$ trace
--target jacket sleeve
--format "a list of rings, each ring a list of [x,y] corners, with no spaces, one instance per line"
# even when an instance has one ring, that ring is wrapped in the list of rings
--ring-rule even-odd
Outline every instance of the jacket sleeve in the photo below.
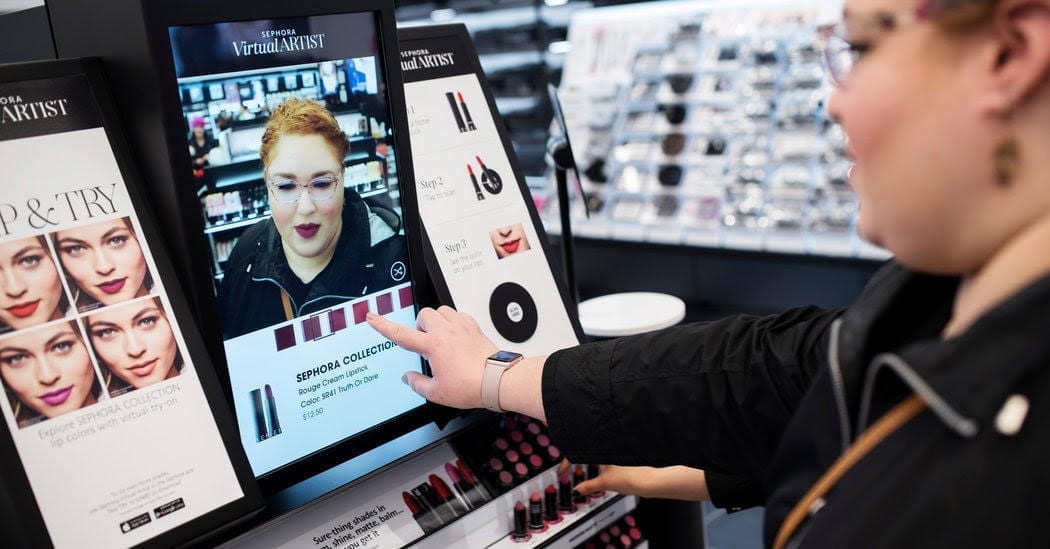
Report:
[[[782,432],[821,363],[825,363],[829,328],[842,311],[805,307],[766,317],[736,316],[711,323],[692,324],[621,339],[587,344],[553,353],[546,362],[542,382],[543,401],[552,436],[568,459],[580,463],[665,466],[685,465],[722,474],[761,479]]]

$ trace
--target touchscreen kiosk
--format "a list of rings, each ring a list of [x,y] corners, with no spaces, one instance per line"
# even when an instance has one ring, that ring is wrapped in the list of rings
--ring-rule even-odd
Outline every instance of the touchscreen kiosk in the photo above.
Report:
[[[413,325],[425,274],[420,257],[416,208],[392,2],[369,0],[351,3],[332,0],[225,2],[65,1],[49,3],[59,55],[101,55],[122,97],[125,119],[138,130],[140,150],[165,215],[181,233],[177,237],[201,322],[224,369],[241,439],[252,468],[267,491],[310,476],[433,419],[433,410],[399,380],[405,371],[424,369],[420,357],[392,344],[368,326],[364,317],[369,311]],[[104,17],[107,29],[126,22],[129,32],[102,34],[85,30]],[[147,144],[162,135],[168,147],[160,155]],[[130,93],[134,86],[146,87],[146,93]]]
[[[393,132],[375,13],[354,13],[174,26],[168,28],[175,74],[190,154],[183,169],[193,177],[203,219],[230,384],[241,439],[255,474],[263,475],[420,406],[425,402],[399,381],[404,371],[422,368],[419,357],[387,341],[364,322],[369,310],[405,324],[415,323],[415,310],[395,157],[402,151],[389,139]],[[234,88],[240,93],[196,98],[182,91]]]

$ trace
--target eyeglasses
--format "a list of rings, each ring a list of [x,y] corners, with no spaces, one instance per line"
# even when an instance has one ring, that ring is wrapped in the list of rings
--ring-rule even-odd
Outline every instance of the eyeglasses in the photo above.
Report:
[[[333,197],[339,184],[339,178],[332,176],[324,176],[313,179],[305,186],[299,184],[293,180],[284,178],[277,178],[268,182],[276,202],[290,204],[298,202],[303,190],[306,190],[312,202],[325,202]]]
[[[862,56],[879,40],[889,33],[909,25],[929,21],[947,12],[968,6],[978,4],[981,0],[924,0],[912,9],[896,12],[880,11],[863,15],[847,15],[845,21],[819,27],[818,32],[822,40],[822,62],[831,82],[839,88],[845,83],[849,75]]]

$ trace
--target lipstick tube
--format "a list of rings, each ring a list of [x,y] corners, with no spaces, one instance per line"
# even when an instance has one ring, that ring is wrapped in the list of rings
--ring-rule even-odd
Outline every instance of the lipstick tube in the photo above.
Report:
[[[270,426],[270,437],[275,436],[282,433],[279,419],[277,413],[277,409],[275,399],[270,385],[266,384],[264,388],[265,390],[267,406],[267,414]]]
[[[595,464],[588,464],[586,470],[587,475],[587,479],[594,479],[600,475],[600,469],[599,465]],[[593,493],[590,497],[595,498],[605,497],[605,491],[598,491]]]
[[[451,508],[442,500],[439,497],[432,487],[427,483],[423,483],[412,490],[412,494],[420,501],[427,504],[443,525],[444,524],[452,522],[456,517]]]
[[[457,495],[452,492],[442,478],[432,473],[428,478],[429,482],[434,488],[437,495],[444,503],[448,505],[456,516],[460,516],[466,513],[469,507],[464,500],[460,499]]]
[[[452,482],[452,486],[458,499],[469,509],[477,507],[470,495],[470,486],[464,482],[456,467],[450,463],[445,463],[445,471]]]
[[[454,96],[452,92],[446,92],[445,95],[460,133],[467,131],[467,129],[462,118]]]
[[[562,518],[558,510],[558,494],[554,484],[550,484],[545,488],[544,499],[544,518],[548,523],[553,524],[561,522]]]
[[[472,131],[477,129],[475,124],[470,114],[466,104],[463,97],[462,93],[457,91],[458,100],[463,113],[464,118],[465,118],[468,130]]]
[[[471,165],[467,164],[467,169],[475,191],[477,200],[484,200],[485,198],[481,190],[481,188],[475,175]]]
[[[491,499],[485,487],[479,483],[470,470],[462,460],[457,459],[456,463],[456,467],[464,483],[470,486],[470,500],[476,507]]]
[[[576,507],[571,494],[572,488],[568,475],[562,474],[559,479],[558,498],[558,509],[563,514],[570,514],[576,512]]]
[[[262,391],[259,389],[255,389],[250,392],[256,428],[256,436],[257,442],[261,442],[269,437],[269,431],[266,420],[262,397]]]
[[[530,497],[528,510],[529,514],[529,529],[534,532],[543,532],[547,530],[547,526],[544,521],[542,511],[542,501],[539,492],[533,492]]]
[[[521,542],[526,541],[531,538],[531,534],[529,533],[525,507],[520,501],[515,504],[513,515],[513,530],[511,534],[512,540]]]
[[[412,494],[403,491],[402,495],[406,506],[413,518],[424,532],[428,534],[440,528],[441,524],[435,515],[423,507],[420,503]]]
[[[585,470],[583,466],[577,465],[573,472],[573,486],[576,486],[582,483],[586,480]],[[586,504],[588,501],[588,496],[582,494],[577,491],[574,491],[573,502],[577,504]]]

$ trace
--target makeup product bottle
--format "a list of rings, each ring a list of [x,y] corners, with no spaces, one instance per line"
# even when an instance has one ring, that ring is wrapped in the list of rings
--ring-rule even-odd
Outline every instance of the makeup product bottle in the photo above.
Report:
[[[459,101],[459,104],[462,110],[467,126],[468,130],[472,131],[477,129],[475,124],[470,114],[461,92],[457,92],[457,96]]]
[[[267,406],[267,415],[270,425],[270,437],[281,434],[281,427],[277,412],[276,402],[270,385],[266,384],[264,388],[265,390]]]
[[[461,499],[455,494],[450,489],[443,479],[435,474],[431,474],[428,478],[429,482],[434,488],[436,494],[452,511],[456,516],[460,516],[464,514],[468,511],[468,506],[465,501]]]
[[[256,436],[257,442],[261,442],[269,437],[269,431],[266,420],[262,396],[262,391],[258,389],[251,390],[251,398],[253,409],[256,428]]]
[[[448,102],[457,126],[460,133],[467,131],[467,128],[461,115],[452,92],[446,92],[445,95]]]
[[[558,509],[563,514],[570,514],[576,512],[576,507],[573,502],[572,493],[572,486],[568,475],[562,474],[559,479],[558,496]]]

